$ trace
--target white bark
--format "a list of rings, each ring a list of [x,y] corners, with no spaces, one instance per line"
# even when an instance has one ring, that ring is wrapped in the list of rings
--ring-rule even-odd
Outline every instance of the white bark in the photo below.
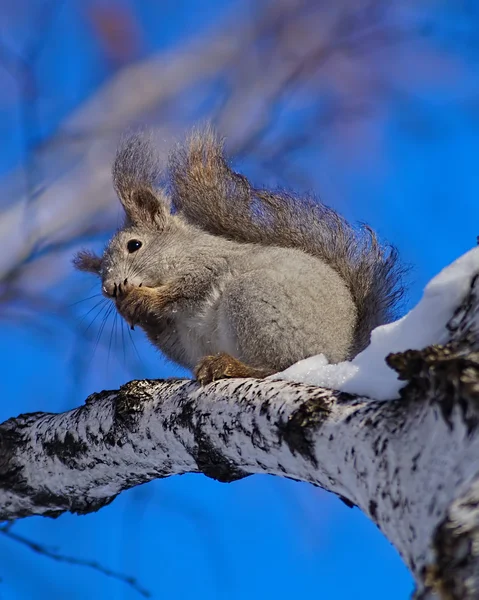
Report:
[[[479,597],[479,423],[478,276],[473,276],[468,294],[448,324],[450,339],[448,344],[389,356],[388,361],[408,383],[397,401],[375,401],[311,386],[268,380],[226,380],[201,388],[190,380],[134,381],[117,390],[92,395],[81,408],[61,414],[32,413],[0,424],[0,519],[13,519],[30,515],[57,515],[65,511],[84,513],[96,510],[112,501],[121,491],[156,478],[197,471],[226,483],[256,473],[267,473],[306,481],[336,493],[365,512],[397,548],[418,582],[418,598],[432,598],[434,592],[445,598],[470,599]]]

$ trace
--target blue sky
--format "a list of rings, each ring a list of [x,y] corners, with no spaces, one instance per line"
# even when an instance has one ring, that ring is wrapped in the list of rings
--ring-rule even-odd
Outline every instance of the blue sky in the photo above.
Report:
[[[69,555],[97,561],[107,567],[133,576],[157,598],[257,599],[299,597],[370,600],[408,598],[413,582],[397,553],[379,531],[356,509],[349,509],[336,498],[310,486],[260,475],[225,486],[196,474],[156,482],[126,492],[99,513],[83,516],[65,515],[57,519],[31,518],[14,525],[17,532]],[[361,164],[346,160],[331,144],[319,160],[306,154],[297,158],[313,169],[322,199],[341,200],[341,208],[348,217],[369,222],[400,249],[405,261],[413,265],[408,307],[418,300],[424,284],[440,269],[474,245],[479,229],[479,173],[477,166],[479,119],[464,107],[477,101],[478,79],[469,73],[461,83],[460,95],[447,80],[421,98],[423,135],[412,135],[408,112],[396,107],[383,122],[381,152]],[[13,322],[2,322],[0,396],[0,420],[33,410],[60,411],[79,405],[90,392],[115,387],[134,376],[162,377],[180,372],[151,350],[137,332],[136,339],[143,365],[139,367],[130,348],[126,365],[107,358],[105,349],[99,347],[84,379],[72,380],[78,330],[50,319],[48,336]],[[87,568],[58,564],[0,535],[0,596],[1,600],[84,598],[136,599],[141,597],[126,585]],[[56,17],[52,41],[41,55],[41,84],[61,87],[61,100],[42,123],[42,134],[47,135],[67,113],[96,89],[107,76],[107,65],[89,66],[95,54],[90,32],[78,24],[74,9],[62,9]],[[145,40],[143,54],[172,44],[216,19],[219,11],[238,3],[185,1],[164,3],[161,20],[152,2],[145,2],[139,12]],[[0,167],[4,172],[20,161],[20,144],[9,106],[0,108],[0,131],[8,142],[0,153]],[[451,13],[461,24],[478,16]],[[10,94],[12,82],[3,74],[0,81]],[[451,3],[436,3],[447,11]],[[4,39],[16,43],[12,32]],[[467,64],[469,47],[464,50]],[[8,32],[8,23],[0,24]]]

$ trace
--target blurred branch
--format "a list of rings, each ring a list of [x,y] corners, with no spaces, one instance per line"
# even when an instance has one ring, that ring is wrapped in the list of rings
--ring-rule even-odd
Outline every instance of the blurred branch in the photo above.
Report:
[[[25,183],[25,192],[27,205],[32,198],[36,179],[41,179],[41,174],[36,173],[35,156],[34,149],[39,140],[39,121],[37,111],[38,98],[35,67],[43,49],[49,40],[49,36],[56,14],[64,4],[63,0],[49,0],[42,3],[38,12],[33,32],[27,40],[22,51],[18,53],[7,47],[4,43],[0,44],[0,62],[10,73],[17,82],[19,93],[19,100],[18,104],[23,148],[23,175]],[[28,229],[29,223],[27,218],[24,228]]]
[[[380,1],[363,0],[353,5],[345,0],[333,4],[308,0],[283,0],[252,5],[251,11],[221,23],[213,30],[184,45],[124,67],[57,128],[57,133],[36,149],[32,159],[40,169],[25,192],[21,184],[22,172],[13,173],[0,182],[0,196],[8,201],[0,215],[0,236],[7,250],[0,255],[0,279],[16,294],[21,295],[23,271],[40,256],[55,256],[58,247],[86,236],[94,223],[96,234],[106,233],[114,228],[117,211],[110,180],[110,164],[120,132],[141,122],[156,126],[160,154],[165,155],[170,144],[193,121],[203,118],[213,119],[221,133],[227,138],[231,155],[255,158],[258,165],[272,173],[283,173],[292,152],[317,145],[327,127],[347,118],[357,119],[375,109],[379,118],[388,98],[398,90],[393,83],[402,73],[390,71],[400,44],[408,40],[412,49],[419,39],[419,21],[400,18],[392,6],[386,9]],[[295,163],[294,170],[287,168],[289,176],[304,187],[311,187],[311,174]],[[62,283],[70,269],[68,263],[57,264],[57,283]],[[45,292],[40,266],[31,284],[36,285],[38,293]],[[285,115],[301,115],[294,127],[285,127]],[[42,47],[38,40],[29,47],[34,56]],[[25,214],[29,222],[29,236],[25,231]]]

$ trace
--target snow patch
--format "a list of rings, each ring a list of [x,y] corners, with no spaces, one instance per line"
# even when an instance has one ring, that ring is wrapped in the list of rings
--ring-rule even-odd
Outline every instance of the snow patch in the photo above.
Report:
[[[446,325],[468,292],[471,278],[479,272],[479,248],[474,248],[444,269],[429,282],[418,305],[396,322],[378,327],[372,332],[370,345],[351,361],[337,364],[329,364],[323,354],[300,361],[282,372],[269,378],[287,380],[329,388],[382,400],[395,399],[399,397],[399,391],[406,383],[399,380],[396,373],[386,365],[385,358],[389,353],[401,352],[411,349],[420,349],[433,344],[442,344],[448,341],[449,335]]]

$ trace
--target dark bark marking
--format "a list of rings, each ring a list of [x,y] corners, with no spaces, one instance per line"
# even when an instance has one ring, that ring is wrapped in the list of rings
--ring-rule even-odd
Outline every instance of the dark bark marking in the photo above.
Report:
[[[198,413],[197,408],[197,402],[186,397],[181,405],[181,409],[175,416],[164,423],[165,428],[173,432],[178,428],[184,428],[193,434],[195,445],[189,449],[197,465],[199,471],[208,477],[226,483],[241,479],[249,475],[221,453],[203,432],[203,422],[209,418],[208,412]],[[218,434],[223,443],[227,444],[233,432],[233,428],[225,424],[222,430]]]
[[[477,572],[479,532],[479,497],[477,481],[470,485],[468,492],[452,503],[461,509],[457,514],[465,514],[465,520],[457,520],[451,517],[451,506],[448,513],[438,526],[433,536],[432,543],[435,553],[435,562],[427,566],[422,575],[426,587],[433,590],[447,600],[460,600],[479,597],[479,590],[470,588],[477,580]]]
[[[89,447],[85,442],[75,437],[71,432],[67,431],[63,440],[56,435],[54,438],[44,441],[42,445],[45,452],[48,456],[56,458],[72,469],[78,468],[78,460],[82,458],[88,453]]]
[[[378,516],[377,511],[378,505],[376,501],[372,499],[369,503],[369,513],[374,522],[377,522]]]
[[[327,403],[322,397],[317,397],[304,402],[296,411],[292,413],[287,421],[279,421],[278,426],[280,436],[288,446],[292,454],[298,453],[311,462],[315,468],[318,466],[314,451],[314,434],[317,430],[328,417],[331,411]]]
[[[443,419],[451,430],[453,426],[451,418],[455,405],[459,407],[470,436],[477,428],[479,423],[479,352],[470,352],[465,356],[465,350],[456,343],[452,342],[445,345],[434,345],[421,350],[409,350],[405,352],[387,355],[386,363],[397,372],[400,380],[406,380],[410,382],[401,390],[401,397],[406,398],[414,398],[435,403],[439,406]]]
[[[224,483],[229,483],[247,477],[249,474],[235,465],[218,451],[208,438],[204,436],[198,436],[198,438],[194,437],[197,443],[197,448],[193,450],[192,454],[197,464],[199,470],[208,477]]]
[[[352,508],[356,507],[356,504],[355,504],[347,498],[342,495],[338,495],[339,498],[348,508]]]

